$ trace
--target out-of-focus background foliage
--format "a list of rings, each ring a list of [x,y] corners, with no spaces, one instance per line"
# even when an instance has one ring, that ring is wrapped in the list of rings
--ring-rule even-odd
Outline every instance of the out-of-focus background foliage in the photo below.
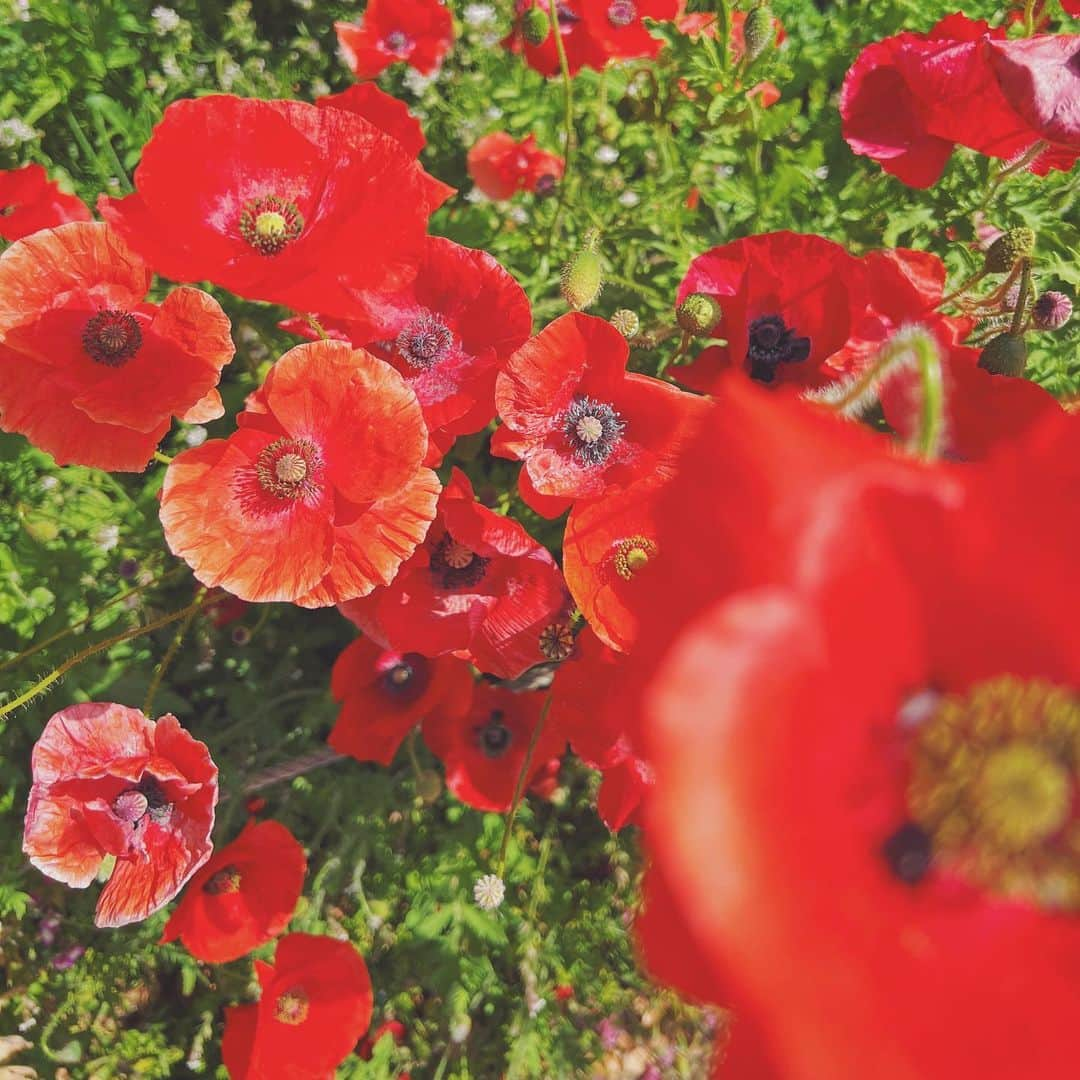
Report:
[[[425,167],[460,191],[432,221],[436,231],[494,254],[528,290],[539,327],[562,311],[557,273],[588,227],[600,227],[609,281],[595,313],[631,307],[662,344],[633,354],[633,366],[655,373],[671,356],[672,297],[690,258],[727,239],[780,228],[824,234],[855,251],[898,245],[934,250],[961,276],[980,263],[974,216],[989,187],[991,162],[960,151],[935,189],[913,192],[849,151],[841,136],[835,94],[860,46],[905,28],[923,29],[959,5],[938,0],[774,0],[788,40],[755,64],[741,87],[722,77],[715,50],[664,26],[667,46],[656,63],[633,62],[575,79],[575,163],[564,193],[491,204],[471,190],[464,158],[474,139],[499,128],[562,153],[562,86],[545,81],[499,45],[510,28],[511,4],[453,2],[457,43],[440,73],[430,79],[396,67],[379,84],[409,103],[428,135]],[[613,839],[594,814],[595,776],[570,761],[549,798],[529,799],[515,828],[504,908],[485,914],[471,902],[472,883],[492,868],[502,819],[467,809],[445,794],[427,802],[417,796],[413,765],[404,753],[390,770],[343,761],[262,790],[268,813],[288,825],[309,851],[310,874],[293,929],[349,936],[366,956],[376,990],[376,1023],[395,1017],[407,1030],[401,1047],[383,1039],[370,1063],[352,1057],[339,1074],[355,1078],[643,1076],[704,1077],[715,1018],[652,988],[637,970],[629,937],[641,860],[632,829]],[[58,1077],[167,1077],[216,1073],[222,1007],[250,993],[250,962],[200,967],[178,946],[156,946],[165,915],[119,932],[92,929],[92,896],[64,890],[28,867],[19,850],[31,746],[49,715],[75,700],[142,702],[175,632],[173,626],[89,658],[31,706],[0,722],[0,1058],[26,1043],[12,1061]],[[138,0],[0,0],[0,169],[37,161],[92,205],[99,192],[127,193],[143,145],[169,101],[214,92],[311,100],[353,81],[337,53],[333,21],[358,17],[363,5],[319,0],[174,0],[168,7]],[[133,477],[56,466],[19,437],[0,435],[0,705],[83,647],[190,603],[197,583],[164,550],[156,515],[161,465]],[[226,792],[214,838],[226,843],[243,825],[249,786],[263,771],[320,749],[335,715],[327,687],[331,663],[355,631],[338,614],[271,605],[219,627],[206,615],[195,620],[154,699],[154,715],[170,710],[213,750]],[[1047,178],[1013,177],[985,211],[988,224],[1037,230],[1039,286],[1077,291],[1080,172]],[[230,417],[208,426],[211,436],[231,431],[231,416],[292,339],[275,328],[282,310],[218,294],[234,322],[238,352],[221,385]],[[561,524],[540,522],[516,500],[510,463],[488,459],[480,436],[461,441],[448,461],[467,469],[484,501],[515,514],[557,553]],[[1031,373],[1058,395],[1080,391],[1076,320],[1064,333],[1032,343]],[[178,425],[163,448],[172,454],[205,438],[208,430]],[[746,87],[768,78],[782,95],[768,110],[746,98]],[[967,15],[1001,20],[998,3],[963,3]],[[73,627],[53,644],[23,658],[25,649]],[[214,163],[192,156],[192,179]]]

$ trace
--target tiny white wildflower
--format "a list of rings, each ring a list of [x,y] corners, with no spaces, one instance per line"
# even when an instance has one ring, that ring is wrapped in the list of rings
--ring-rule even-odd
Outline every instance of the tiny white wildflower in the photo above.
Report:
[[[478,906],[484,911],[492,911],[500,907],[505,896],[505,886],[503,880],[495,874],[487,874],[478,879],[474,886],[474,899]]]
[[[160,4],[152,10],[151,15],[155,31],[159,36],[163,36],[176,30],[180,24],[180,18],[176,11]]]
[[[103,527],[97,531],[94,538],[97,545],[101,550],[107,552],[112,550],[118,545],[119,539],[119,527],[114,524],[103,526]]]
[[[639,196],[631,190],[627,190],[620,195],[618,201],[623,207],[630,208],[637,206],[640,201]]]
[[[608,145],[602,145],[595,152],[595,159],[602,164],[612,164],[618,160],[619,156],[619,152],[615,147]]]
[[[170,79],[179,79],[182,75],[182,70],[175,56],[170,54],[163,57],[161,65],[162,71],[165,76]]]
[[[814,170],[815,177],[821,180],[827,179],[829,175],[829,168],[827,165],[823,165]]]
[[[38,132],[20,118],[11,118],[0,122],[0,147],[5,148],[13,147],[22,142],[31,141],[37,137]]]
[[[472,27],[484,27],[494,22],[496,15],[495,8],[488,4],[480,3],[471,3],[464,6],[463,17],[466,24]]]
[[[512,206],[507,215],[511,220],[520,225],[526,224],[529,220],[529,213],[523,206]]]
[[[196,447],[202,444],[206,440],[208,433],[206,428],[200,425],[194,425],[186,429],[183,435],[183,440],[188,447]]]
[[[47,475],[41,478],[39,482],[41,489],[46,491],[54,489],[58,484],[57,476]]]

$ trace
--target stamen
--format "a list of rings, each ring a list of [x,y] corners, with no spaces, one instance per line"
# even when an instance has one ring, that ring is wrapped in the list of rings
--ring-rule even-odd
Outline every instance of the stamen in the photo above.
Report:
[[[613,26],[621,28],[630,25],[637,18],[637,10],[633,0],[613,0],[607,10],[607,16],[609,21]]]
[[[291,1025],[299,1025],[307,1019],[310,1010],[309,999],[308,995],[302,986],[294,986],[280,995],[275,1003],[274,1018],[280,1022]]]
[[[811,342],[808,337],[796,337],[796,329],[788,328],[783,318],[778,315],[764,315],[753,320],[748,327],[748,344],[746,360],[749,366],[751,378],[764,383],[772,383],[776,376],[776,370],[781,363],[796,363],[804,361],[810,356]]]
[[[242,879],[242,875],[237,867],[231,864],[214,873],[203,885],[203,891],[211,895],[231,894],[239,892]]]
[[[238,225],[240,233],[244,240],[261,254],[268,256],[276,255],[300,236],[304,225],[304,220],[296,205],[275,195],[267,195],[247,201],[242,209]]]
[[[553,623],[544,628],[541,632],[539,640],[539,648],[542,655],[547,659],[554,662],[562,661],[566,659],[573,653],[575,644],[572,628],[567,623]]]
[[[437,586],[450,591],[475,586],[484,578],[490,558],[479,556],[469,548],[458,542],[447,532],[431,551],[429,565]]]
[[[141,330],[136,319],[129,313],[114,309],[106,309],[91,317],[84,330],[82,340],[84,351],[93,360],[111,367],[121,367],[136,355],[142,344]]]
[[[504,713],[500,710],[494,710],[485,724],[474,729],[474,735],[484,755],[489,758],[496,759],[505,755],[513,740],[513,732],[503,723]]]
[[[633,580],[634,575],[646,567],[650,561],[656,557],[659,550],[653,541],[643,536],[637,535],[621,541],[616,545],[612,557],[614,569],[619,576],[627,581]]]
[[[317,447],[309,440],[283,437],[270,444],[261,451],[255,463],[255,472],[259,487],[265,493],[280,499],[290,501],[311,496],[317,491],[316,480],[321,461]]]
[[[422,370],[430,369],[442,361],[453,346],[454,336],[441,317],[433,313],[425,313],[415,319],[399,333],[395,341],[395,350],[412,367]]]
[[[562,417],[562,427],[575,459],[583,466],[595,466],[604,463],[615,448],[625,429],[625,423],[610,404],[598,401],[586,396],[579,396],[574,399]]]
[[[387,34],[383,41],[384,46],[389,52],[400,55],[406,52],[411,43],[411,41],[407,34],[400,30],[394,30]]]

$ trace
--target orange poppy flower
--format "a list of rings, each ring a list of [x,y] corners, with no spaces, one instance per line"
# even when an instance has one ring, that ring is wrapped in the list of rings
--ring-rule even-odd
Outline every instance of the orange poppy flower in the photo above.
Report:
[[[153,274],[108,225],[74,221],[18,240],[0,256],[0,429],[22,434],[62,465],[72,463],[120,471],[142,471],[174,416],[202,421],[223,413],[216,388],[222,367],[235,355],[229,320],[213,297],[193,288],[175,288],[159,306],[144,302]]]
[[[248,824],[233,842],[218,850],[193,878],[165,927],[162,943],[180,938],[190,953],[206,963],[224,963],[243,956],[282,932],[291,920],[302,889],[307,866],[304,850],[284,825],[272,820]]]
[[[323,341],[294,347],[279,360],[238,418],[239,429],[226,440],[212,440],[179,455],[168,468],[162,492],[161,519],[169,549],[189,563],[198,579],[209,587],[220,586],[247,601],[290,601],[306,607],[326,606],[364,595],[391,580],[424,537],[435,513],[439,487],[436,474],[420,465],[427,450],[427,434],[416,395],[390,365],[340,342]]]

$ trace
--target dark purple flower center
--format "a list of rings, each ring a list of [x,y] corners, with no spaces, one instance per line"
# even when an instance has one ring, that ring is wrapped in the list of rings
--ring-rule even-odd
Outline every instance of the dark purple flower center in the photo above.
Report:
[[[230,864],[213,874],[203,885],[203,891],[211,895],[217,895],[237,893],[240,889],[242,876],[238,868]]]
[[[561,3],[556,3],[556,16],[559,26],[568,28],[580,22],[580,16],[568,6]]]
[[[587,396],[579,396],[574,399],[562,417],[562,430],[570,445],[574,458],[583,466],[596,466],[605,462],[622,436],[626,425],[614,408],[609,404],[595,400]]]
[[[390,52],[399,55],[407,51],[411,44],[411,41],[407,34],[400,30],[394,30],[387,34],[383,41],[385,48]]]
[[[494,710],[485,723],[474,728],[474,734],[477,744],[485,756],[492,759],[498,759],[505,755],[513,741],[513,732],[503,723],[504,713],[500,710]]]
[[[432,575],[437,586],[446,590],[456,590],[475,586],[484,578],[490,558],[479,556],[469,548],[457,542],[450,534],[446,533],[431,552],[429,563]]]
[[[142,334],[137,320],[129,313],[113,309],[97,312],[87,323],[82,336],[82,342],[85,353],[94,361],[112,367],[121,367],[136,355],[142,345]]]
[[[419,653],[407,653],[396,657],[389,657],[378,679],[378,685],[381,691],[396,703],[409,704],[423,695],[430,682],[430,668],[428,659]]]
[[[795,363],[805,361],[809,356],[811,348],[810,338],[796,336],[796,330],[788,327],[780,315],[764,315],[753,320],[749,326],[747,358],[751,378],[764,383],[774,382],[777,367],[782,363]]]
[[[453,335],[441,317],[433,313],[425,313],[415,319],[399,333],[395,341],[395,350],[410,366],[423,370],[429,369],[440,363],[447,355],[453,344]]]
[[[633,23],[637,16],[637,9],[632,0],[613,0],[607,10],[607,16],[610,23],[614,26],[620,28],[625,27]]]

